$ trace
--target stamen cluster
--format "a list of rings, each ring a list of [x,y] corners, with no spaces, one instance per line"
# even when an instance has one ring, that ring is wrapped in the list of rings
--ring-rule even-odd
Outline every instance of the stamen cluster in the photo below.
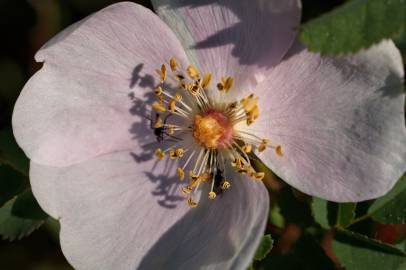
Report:
[[[154,91],[157,100],[151,106],[156,112],[156,118],[151,125],[159,143],[165,138],[169,141],[174,141],[174,145],[164,150],[157,148],[155,154],[158,160],[163,160],[167,155],[172,160],[183,160],[177,171],[180,181],[184,181],[186,176],[185,169],[189,169],[188,176],[189,180],[187,184],[182,187],[182,191],[187,197],[187,202],[190,207],[196,207],[197,203],[193,198],[194,192],[203,183],[212,184],[208,195],[208,199],[214,199],[220,194],[231,187],[231,180],[227,178],[227,168],[233,168],[237,173],[246,175],[260,182],[265,176],[264,172],[256,171],[252,164],[254,150],[261,152],[269,148],[274,149],[277,155],[282,156],[282,149],[280,145],[272,145],[268,139],[259,138],[254,134],[247,132],[246,128],[256,121],[260,114],[258,103],[259,98],[252,94],[238,101],[230,102],[225,102],[221,95],[226,95],[234,88],[234,77],[222,77],[213,90],[210,86],[213,75],[209,73],[202,76],[194,66],[189,65],[183,73],[175,58],[169,60],[170,72],[168,72],[165,63],[157,71],[161,83]],[[184,124],[174,124],[167,121],[170,116],[176,116],[182,118]],[[208,91],[220,91],[220,100],[214,100]],[[185,139],[188,135],[193,138],[192,142]],[[195,164],[188,167],[189,163]]]

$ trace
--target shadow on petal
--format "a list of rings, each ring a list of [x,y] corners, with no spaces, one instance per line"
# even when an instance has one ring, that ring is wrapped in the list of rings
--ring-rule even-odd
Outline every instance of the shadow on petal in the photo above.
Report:
[[[196,40],[196,44],[192,44],[188,49],[202,50],[214,48],[232,44],[233,48],[231,52],[232,56],[236,57],[241,65],[256,65],[260,67],[270,68],[277,64],[283,55],[280,51],[286,52],[290,43],[285,41],[287,35],[294,38],[300,12],[298,1],[294,0],[278,1],[270,1],[258,0],[250,1],[210,0],[197,1],[193,0],[166,0],[162,1],[154,1],[157,8],[173,11],[177,9],[185,8],[195,14],[193,9],[203,8],[208,10],[203,14],[198,15],[203,16],[207,15],[207,20],[214,20],[214,18],[224,16],[225,20],[231,20],[232,15],[236,17],[236,22],[229,25],[228,27],[214,31],[204,38],[200,40]],[[203,19],[203,23],[200,23],[196,26],[190,26],[190,30],[197,31],[192,38],[196,38],[201,27],[203,31],[209,31],[212,29],[203,29],[212,27],[210,23],[206,26]],[[208,6],[219,7],[224,10],[221,12],[211,12]],[[277,57],[269,58],[270,53],[281,54]],[[294,20],[297,16],[297,22]]]
[[[151,126],[152,116],[151,105],[156,99],[153,89],[156,87],[156,79],[150,74],[143,74],[144,63],[140,63],[135,66],[133,70],[129,87],[134,90],[127,95],[133,104],[128,112],[138,120],[133,123],[129,130],[133,137],[142,148],[136,149],[130,154],[137,166],[143,166],[143,163],[147,163],[155,158],[154,152],[159,147],[165,149],[172,142],[168,140],[158,143]],[[156,160],[153,164],[152,168],[144,172],[147,180],[157,185],[150,193],[157,199],[157,203],[161,206],[170,209],[176,208],[179,202],[184,203],[185,199],[180,194],[180,183],[174,171],[178,162],[169,160],[161,161]],[[137,93],[134,91],[141,91],[142,94]]]
[[[190,211],[161,237],[149,251],[143,259],[138,269],[199,269],[203,266],[216,268],[223,263],[226,270],[226,266],[237,252],[240,243],[232,241],[232,237],[229,234],[229,230],[234,226],[233,209],[227,213],[227,208],[232,208],[229,200],[220,197],[215,201],[210,201],[203,199],[197,208]]]

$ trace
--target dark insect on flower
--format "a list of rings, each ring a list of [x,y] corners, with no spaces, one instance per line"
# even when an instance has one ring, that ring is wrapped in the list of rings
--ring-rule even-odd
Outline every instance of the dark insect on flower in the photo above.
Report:
[[[174,129],[173,125],[169,124],[167,124],[167,119],[173,114],[169,114],[165,116],[166,117],[162,119],[159,113],[155,113],[155,119],[149,119],[150,121],[150,126],[153,130],[156,137],[157,142],[161,143],[164,139],[165,135],[172,138],[176,140],[180,139],[171,135],[174,133]]]

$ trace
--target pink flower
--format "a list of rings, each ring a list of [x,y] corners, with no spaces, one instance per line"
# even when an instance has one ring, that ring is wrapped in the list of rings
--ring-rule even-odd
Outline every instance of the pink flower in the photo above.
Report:
[[[156,11],[166,24],[147,8],[131,3],[120,3],[109,7],[73,25],[48,42],[36,55],[36,60],[44,63],[43,68],[29,80],[18,99],[13,116],[13,127],[17,141],[31,160],[30,178],[34,194],[45,211],[61,222],[61,247],[69,262],[78,269],[246,269],[262,236],[268,215],[268,194],[261,181],[263,174],[250,166],[254,151],[261,160],[289,184],[306,193],[334,201],[361,201],[381,196],[390,189],[406,168],[406,141],[404,119],[403,69],[400,54],[391,41],[384,41],[370,49],[350,57],[330,58],[310,53],[297,43],[293,46],[300,17],[300,2],[295,0],[249,1],[207,1],[155,0]],[[151,114],[151,105],[158,111]]]

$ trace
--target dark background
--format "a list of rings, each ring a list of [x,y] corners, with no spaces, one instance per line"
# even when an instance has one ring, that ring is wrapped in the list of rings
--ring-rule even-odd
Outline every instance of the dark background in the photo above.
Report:
[[[45,42],[68,25],[108,5],[119,1],[109,0],[0,0],[0,125],[0,129],[10,126],[12,110],[16,99],[25,83],[41,66],[34,61],[34,54]],[[11,242],[4,240],[0,240],[0,270],[17,269],[31,269],[35,270],[60,269],[71,269],[64,258],[60,249],[58,238],[58,225],[56,221],[49,220],[41,228],[22,240]],[[306,21],[332,9],[346,1],[342,0],[317,1],[313,0],[304,0],[303,5],[303,15],[302,20]],[[398,46],[405,52],[405,40],[404,36],[398,38]],[[147,0],[134,1],[151,8],[151,3]]]

